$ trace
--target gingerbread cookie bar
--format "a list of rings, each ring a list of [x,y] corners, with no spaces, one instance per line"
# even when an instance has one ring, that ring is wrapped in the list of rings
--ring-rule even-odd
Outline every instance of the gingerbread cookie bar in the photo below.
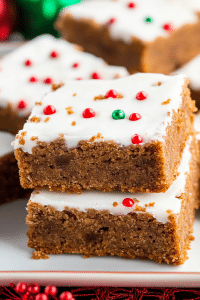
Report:
[[[193,112],[196,108],[190,97],[190,93],[184,75],[170,76],[158,74],[140,73],[123,78],[110,81],[70,81],[55,91],[45,96],[40,104],[35,106],[27,122],[17,136],[14,143],[15,153],[19,165],[22,187],[27,188],[43,188],[48,187],[52,190],[59,190],[71,192],[79,192],[83,189],[94,189],[106,191],[118,190],[133,192],[163,192],[167,190],[177,175],[177,170],[181,160],[182,152],[189,134],[193,131]]]
[[[52,84],[59,84],[68,79],[80,80],[85,79],[110,79],[123,77],[128,75],[127,71],[124,67],[109,66],[101,59],[80,51],[80,47],[69,43],[61,39],[57,39],[50,35],[42,35],[23,45],[3,58],[0,63],[1,70],[0,75],[0,129],[16,133],[22,128],[30,113],[36,101],[40,102],[42,96],[51,91]]]
[[[140,72],[159,73],[169,74],[196,56],[200,51],[200,22],[197,15],[192,9],[188,9],[176,1],[156,0],[152,0],[150,5],[149,0],[136,0],[132,1],[128,0],[118,1],[109,0],[107,1],[97,0],[95,1],[83,1],[78,4],[64,9],[60,14],[55,24],[55,26],[66,40],[83,46],[85,51],[89,52],[106,60],[109,64],[125,66],[130,73]]]
[[[183,153],[183,158],[179,170],[180,174],[166,193],[136,194],[117,192],[104,193],[95,191],[85,191],[81,194],[70,194],[57,192],[41,191],[35,191],[31,196],[28,206],[28,214],[27,218],[28,232],[28,246],[47,254],[76,253],[84,254],[85,257],[98,256],[118,256],[126,258],[152,259],[159,263],[163,262],[176,265],[184,263],[187,258],[187,253],[192,237],[193,226],[195,210],[198,206],[198,150],[196,142],[193,140],[191,147],[188,142]]]
[[[20,199],[26,197],[30,197],[30,192],[26,190],[25,190],[20,186],[19,177],[19,173],[16,159],[15,159],[12,146],[11,147],[11,143],[14,139],[14,135],[10,134],[6,132],[0,132],[0,205],[4,203],[9,202],[13,200]]]

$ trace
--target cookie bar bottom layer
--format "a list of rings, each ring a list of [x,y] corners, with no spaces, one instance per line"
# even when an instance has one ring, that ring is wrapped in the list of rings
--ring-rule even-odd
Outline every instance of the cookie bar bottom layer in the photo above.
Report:
[[[81,207],[77,209],[76,204],[79,202],[81,206],[81,198],[84,193],[72,197],[77,197],[79,201],[74,201],[74,208],[72,208],[67,198],[72,195],[54,192],[49,192],[49,197],[42,201],[39,197],[37,201],[37,192],[33,194],[28,204],[28,210],[27,223],[29,227],[27,232],[28,238],[28,246],[44,253],[51,254],[71,253],[84,254],[85,257],[98,256],[119,256],[125,258],[129,258],[152,259],[159,263],[163,262],[176,265],[184,263],[187,258],[187,251],[192,238],[191,233],[192,233],[195,211],[198,206],[198,150],[197,145],[195,142],[191,150],[192,156],[190,160],[190,171],[186,178],[184,191],[180,193],[180,188],[178,188],[179,196],[176,202],[180,201],[179,214],[176,210],[164,212],[167,216],[167,222],[163,223],[160,218],[156,219],[154,214],[150,212],[149,207],[156,205],[151,202],[148,206],[140,207],[142,201],[137,202],[140,196],[139,194],[129,194],[138,205],[130,212],[131,208],[124,208],[128,209],[126,213],[122,210],[121,215],[113,213],[114,208],[110,209],[108,204],[106,210],[106,194],[112,195],[116,193],[102,193],[102,200],[105,204],[104,209],[101,208],[101,199],[95,199],[95,191],[94,194],[94,205],[91,205],[91,209],[87,206],[85,210]],[[154,195],[158,205],[160,200],[159,197],[166,197],[165,201],[171,200],[162,194],[152,194],[146,195],[146,199],[154,199]],[[66,196],[66,202],[58,201]],[[114,195],[111,200],[115,201]],[[117,195],[116,199],[118,202],[119,198]],[[123,197],[127,196],[126,192]],[[158,208],[157,212],[161,213]],[[93,208],[97,205],[96,209]]]

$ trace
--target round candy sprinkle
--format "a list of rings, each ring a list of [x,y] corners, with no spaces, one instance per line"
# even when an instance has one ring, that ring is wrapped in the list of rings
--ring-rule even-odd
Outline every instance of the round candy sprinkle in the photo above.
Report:
[[[110,18],[110,20],[108,22],[109,26],[110,25],[116,22],[116,19],[114,18]]]
[[[18,109],[25,109],[27,106],[26,102],[23,100],[22,100],[18,102],[18,107],[17,105]]]
[[[129,2],[128,4],[128,8],[135,8],[136,6],[137,5],[133,2]]]
[[[167,23],[163,25],[163,29],[166,31],[171,32],[173,31],[173,26],[169,23]]]
[[[112,98],[117,98],[118,97],[118,93],[114,90],[110,90],[106,93],[105,97],[107,98],[111,97]]]
[[[94,79],[101,79],[100,73],[99,75],[97,72],[93,72],[95,73],[92,73],[91,78]]]
[[[74,68],[78,68],[79,67],[79,63],[75,63],[71,66]]]
[[[92,108],[87,108],[83,111],[82,116],[85,118],[90,118],[95,117],[96,113],[95,112]]]
[[[143,142],[143,139],[140,135],[136,134],[131,138],[132,145],[133,144],[139,144]]]
[[[56,113],[56,108],[52,105],[47,105],[43,110],[44,114],[47,115],[51,115],[55,113]]]
[[[140,119],[141,119],[141,115],[138,113],[133,113],[129,116],[129,120],[132,121],[136,121]]]
[[[45,287],[44,293],[48,296],[55,297],[57,295],[58,291],[57,287],[52,285],[49,285]]]
[[[34,83],[38,81],[39,80],[35,77],[33,76],[29,78],[29,82]]]
[[[42,293],[40,293],[35,296],[35,300],[49,300],[49,298],[46,294]]]
[[[145,21],[147,24],[153,23],[153,18],[151,17],[147,17],[146,16]]]
[[[59,53],[55,51],[52,51],[50,54],[51,57],[53,58],[57,58],[59,55]]]
[[[27,289],[27,290],[29,293],[30,294],[35,295],[33,294],[38,294],[40,291],[40,286],[36,284],[30,284]]]
[[[24,62],[25,66],[30,67],[28,66],[32,66],[32,64],[31,60],[27,60]]]
[[[59,299],[62,300],[72,300],[73,298],[72,294],[71,293],[66,291],[67,292],[63,292],[60,296]]]
[[[134,205],[134,201],[130,198],[125,198],[122,202],[122,204],[126,207],[132,207]]]
[[[27,288],[27,284],[24,282],[20,282],[16,285],[15,290],[16,292],[20,294],[22,294],[26,292]]]
[[[142,91],[138,92],[136,95],[136,99],[139,100],[145,100],[147,97],[147,93]]]
[[[53,80],[49,77],[47,77],[44,81],[45,84],[52,84],[53,82]]]
[[[125,118],[125,114],[123,110],[121,110],[117,109],[119,110],[114,110],[112,114],[112,118],[116,120],[120,119],[124,119]]]

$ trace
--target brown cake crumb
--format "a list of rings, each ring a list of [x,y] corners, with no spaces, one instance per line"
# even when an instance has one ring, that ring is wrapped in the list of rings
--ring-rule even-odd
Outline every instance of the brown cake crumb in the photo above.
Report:
[[[138,211],[145,212],[146,212],[146,208],[140,206],[136,204],[135,209],[132,211],[136,212]]]
[[[95,102],[97,100],[102,100],[107,98],[103,95],[98,95],[100,96],[95,96],[94,98]]]
[[[35,102],[35,105],[42,105],[42,104],[41,100],[40,102]]]
[[[114,79],[119,79],[121,77],[118,73],[114,75]]]
[[[173,211],[169,209],[165,212],[168,214],[171,214],[172,212]]]
[[[167,100],[162,102],[161,105],[166,105],[170,103],[171,101],[171,99],[167,99]]]
[[[25,143],[25,139],[21,136],[19,139],[19,143],[20,145],[24,145]]]
[[[117,98],[123,98],[123,95],[120,93],[119,92]]]
[[[34,259],[38,260],[39,259],[49,259],[49,256],[43,252],[41,251],[34,251],[31,258]]]
[[[74,93],[73,96],[76,96],[78,94]]]
[[[83,52],[84,50],[85,49],[81,46],[76,44],[74,46],[76,50]]]
[[[71,109],[70,109],[68,110],[67,111],[67,112],[69,115],[74,113],[75,112]]]
[[[29,139],[32,141],[38,140],[38,137],[37,136],[33,136]]]
[[[149,204],[145,204],[145,207],[154,207],[155,203],[156,202],[150,202]]]
[[[19,139],[19,134],[17,134],[16,137],[16,139]]]
[[[76,125],[76,122],[74,121],[72,121],[71,125],[74,126]]]
[[[25,131],[23,132],[21,132],[21,136],[23,136],[23,137],[27,135],[27,132]]]
[[[119,206],[118,205],[118,203],[117,202],[113,202],[113,207]]]
[[[64,85],[64,83],[59,83],[61,84],[53,84],[52,87],[52,91],[55,91]]]
[[[30,119],[28,120],[31,122],[39,123],[40,122],[40,118],[35,116],[34,116]]]
[[[50,117],[47,117],[44,121],[44,122],[48,122],[50,119]]]
[[[64,136],[64,134],[60,133],[59,136],[63,138]]]
[[[92,136],[89,141],[89,142],[93,142],[97,139],[99,139],[103,138],[103,135],[100,133],[99,132],[96,136]]]

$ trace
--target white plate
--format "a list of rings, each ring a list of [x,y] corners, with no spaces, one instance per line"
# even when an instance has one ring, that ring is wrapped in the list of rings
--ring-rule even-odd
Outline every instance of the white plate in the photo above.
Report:
[[[15,283],[24,280],[28,282],[38,281],[41,284],[71,285],[76,286],[80,285],[85,286],[89,285],[122,286],[145,286],[192,287],[200,286],[200,257],[199,253],[200,245],[200,212],[197,216],[194,227],[195,233],[195,240],[191,244],[191,249],[189,252],[189,258],[184,265],[178,266],[171,266],[163,264],[158,264],[152,261],[143,261],[135,259],[125,259],[114,257],[97,257],[84,259],[82,255],[50,255],[50,258],[46,260],[35,260],[31,259],[33,249],[28,248],[26,243],[27,241],[26,235],[27,227],[25,224],[25,218],[27,213],[25,209],[27,200],[19,200],[12,203],[0,206],[0,284],[9,284],[11,281]]]

